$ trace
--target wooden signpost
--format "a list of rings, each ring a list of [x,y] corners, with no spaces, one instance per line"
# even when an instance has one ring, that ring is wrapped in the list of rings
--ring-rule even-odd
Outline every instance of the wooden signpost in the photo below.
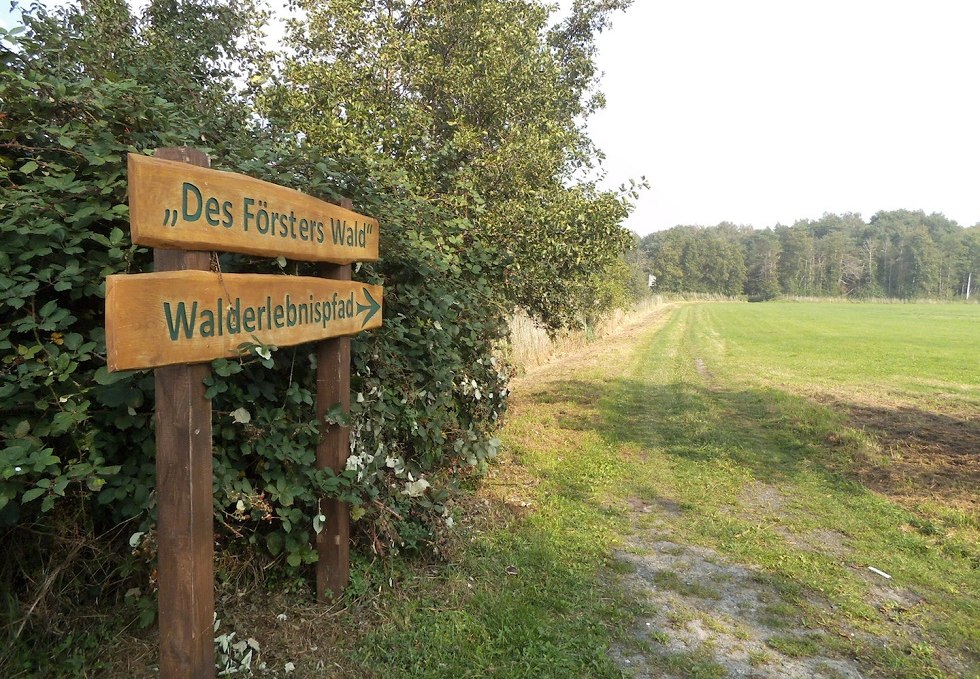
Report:
[[[217,358],[239,356],[242,343],[288,346],[351,334],[381,326],[382,287],[355,282],[296,276],[249,274],[224,274],[199,271],[173,272],[108,276],[106,289],[108,366],[111,371],[207,361]]]
[[[211,408],[203,382],[209,374],[208,360],[240,355],[242,345],[291,345],[318,340],[317,415],[322,430],[316,466],[343,470],[349,450],[347,429],[324,421],[325,412],[338,403],[349,412],[350,390],[350,335],[381,326],[383,288],[351,281],[349,262],[378,259],[378,221],[353,212],[349,201],[338,207],[293,190],[244,176],[210,169],[208,156],[192,148],[158,149],[155,158],[129,155],[132,242],[154,246],[155,273],[108,276],[106,286],[106,334],[109,370],[155,368],[156,411],[160,676],[166,679],[214,677],[213,623],[214,609]],[[338,596],[346,586],[349,567],[349,510],[342,502],[321,500],[320,511],[327,518],[318,536],[317,598],[322,601]],[[322,262],[320,278],[278,275],[211,273],[211,250]]]

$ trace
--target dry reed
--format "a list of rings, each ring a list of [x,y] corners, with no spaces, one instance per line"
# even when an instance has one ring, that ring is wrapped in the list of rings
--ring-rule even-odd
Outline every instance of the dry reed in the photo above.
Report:
[[[510,320],[510,342],[504,353],[507,359],[519,374],[524,372],[529,368],[547,363],[551,358],[570,353],[600,338],[619,333],[633,326],[653,309],[666,303],[662,296],[654,295],[642,301],[629,310],[616,309],[592,326],[585,324],[579,329],[567,330],[551,335],[521,310],[517,310]]]

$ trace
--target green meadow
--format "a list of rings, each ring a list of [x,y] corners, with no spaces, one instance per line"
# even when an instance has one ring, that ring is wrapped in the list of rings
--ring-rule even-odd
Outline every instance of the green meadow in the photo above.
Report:
[[[747,380],[754,376],[796,389],[830,388],[927,399],[940,395],[950,397],[952,406],[980,407],[980,305],[938,304],[769,303],[765,304],[706,306],[695,311],[698,325],[707,336],[723,340],[724,352],[710,355],[722,361],[719,371],[730,367],[731,378]],[[699,341],[698,348],[708,351],[712,345]]]
[[[815,672],[834,677],[834,662],[849,662],[866,676],[911,677],[976,676],[980,652],[980,521],[977,510],[980,305],[766,304],[685,304],[651,316],[640,327],[525,375],[517,384],[503,437],[507,451],[465,509],[472,517],[452,564],[425,578],[411,578],[355,652],[361,668],[382,676],[629,677],[629,667],[610,659],[616,653],[645,657],[651,676],[726,677],[725,649],[709,642],[680,652],[670,643],[692,620],[706,630],[733,628],[731,639],[756,639],[762,648],[746,648],[755,667],[778,673],[785,663],[819,659]],[[759,630],[708,609],[667,610],[665,602],[636,591],[633,567],[617,553],[650,554],[666,539],[678,549],[706,549],[722,563],[750,569],[753,585],[768,597]],[[655,576],[655,588],[707,603],[723,597],[724,585],[663,571]],[[641,639],[634,632],[639,620],[667,621]],[[867,569],[871,566],[891,576],[888,580]]]

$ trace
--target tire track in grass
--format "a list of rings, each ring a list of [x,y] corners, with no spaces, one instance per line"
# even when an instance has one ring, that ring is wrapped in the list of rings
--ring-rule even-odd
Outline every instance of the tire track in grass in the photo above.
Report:
[[[812,639],[827,635],[827,630],[807,628],[759,568],[734,562],[710,548],[690,544],[674,526],[690,520],[699,493],[710,493],[712,479],[698,479],[685,464],[671,459],[665,448],[697,464],[725,463],[725,446],[712,440],[711,432],[731,409],[713,401],[717,380],[712,370],[724,346],[701,307],[683,307],[652,342],[646,353],[641,347],[628,373],[626,391],[640,398],[610,398],[614,415],[628,409],[627,426],[635,424],[649,429],[628,434],[643,441],[650,454],[671,465],[677,479],[687,479],[685,489],[670,482],[630,504],[637,517],[637,531],[615,555],[631,571],[622,582],[650,604],[653,614],[639,619],[631,631],[630,642],[613,646],[612,655],[627,673],[636,677],[704,677],[757,676],[761,677],[862,676],[856,662],[822,650]],[[779,493],[772,486],[757,483],[756,494],[778,504]],[[699,325],[704,328],[705,343],[698,337]]]

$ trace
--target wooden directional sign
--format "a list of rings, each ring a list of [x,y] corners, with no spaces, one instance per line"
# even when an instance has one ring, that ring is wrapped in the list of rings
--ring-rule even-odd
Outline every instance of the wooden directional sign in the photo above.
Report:
[[[209,361],[216,358],[238,356],[243,343],[284,346],[349,335],[381,326],[382,287],[357,282],[285,275],[223,274],[200,271],[173,271],[169,272],[107,276],[106,288],[106,335],[109,370],[137,369]]]
[[[353,212],[349,199],[340,207],[247,176],[210,170],[210,159],[198,149],[181,147],[156,150],[155,158],[129,154],[130,217],[133,242],[154,247],[155,274],[109,275],[106,281],[106,328],[107,362],[110,370],[155,368],[160,648],[160,676],[164,679],[213,679],[215,671],[212,626],[214,614],[211,406],[203,384],[211,369],[204,361],[238,355],[245,344],[286,346],[320,340],[317,347],[317,417],[323,428],[317,448],[317,467],[343,470],[349,451],[348,429],[324,416],[337,405],[350,412],[350,335],[381,326],[383,288],[350,281],[351,262],[378,260],[378,222]],[[347,505],[338,499],[321,498],[318,511],[327,517],[317,537],[317,599],[324,601],[340,596],[349,579],[349,517]],[[211,273],[209,251],[226,251],[320,262],[321,277]]]
[[[357,261],[376,261],[378,257],[379,227],[377,221],[336,205],[319,200],[295,190],[268,183],[246,176],[131,153],[128,157],[132,242],[153,247],[192,250],[220,250],[272,257],[284,256],[291,259],[345,264]]]

